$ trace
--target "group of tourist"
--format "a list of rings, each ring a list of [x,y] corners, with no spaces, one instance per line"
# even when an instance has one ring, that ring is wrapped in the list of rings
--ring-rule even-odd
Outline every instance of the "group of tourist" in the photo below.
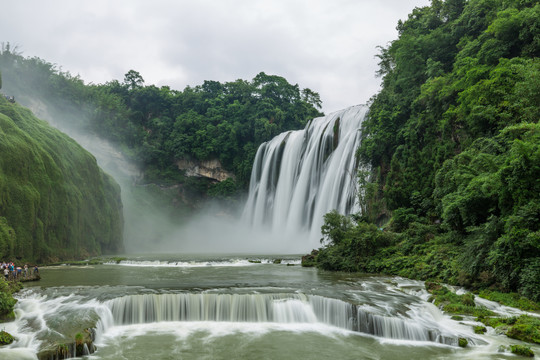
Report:
[[[1,269],[6,280],[13,280],[23,278],[28,278],[30,275],[27,264],[24,265],[24,267],[17,266],[12,262],[1,262]],[[36,264],[33,271],[34,276],[40,273]]]
[[[4,95],[5,99],[12,103],[15,103],[15,97],[13,96]]]

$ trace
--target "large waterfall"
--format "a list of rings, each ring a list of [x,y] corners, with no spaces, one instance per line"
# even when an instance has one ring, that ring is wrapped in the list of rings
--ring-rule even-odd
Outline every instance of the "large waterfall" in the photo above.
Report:
[[[243,218],[256,228],[266,227],[282,238],[308,238],[309,248],[318,247],[324,214],[334,209],[343,214],[348,214],[358,210],[356,201],[357,185],[356,177],[357,165],[355,153],[360,141],[360,127],[367,110],[366,106],[354,106],[327,116],[314,119],[302,130],[283,133],[259,147],[255,159],[251,176],[249,195],[244,211]]]

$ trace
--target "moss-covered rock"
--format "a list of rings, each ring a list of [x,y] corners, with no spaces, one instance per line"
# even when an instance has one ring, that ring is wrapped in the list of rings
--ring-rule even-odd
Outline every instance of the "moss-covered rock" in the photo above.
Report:
[[[0,346],[7,345],[11,344],[14,340],[13,336],[10,334],[2,330],[1,332],[0,330]]]
[[[476,306],[474,299],[474,295],[471,293],[466,293],[462,295],[457,294],[441,284],[432,282],[426,282],[425,284],[426,290],[432,294],[430,300],[444,311],[452,314],[471,315],[481,317],[494,315],[493,312],[483,307]]]
[[[510,348],[512,353],[516,354],[517,355],[528,357],[534,357],[534,353],[529,347],[521,345],[511,345]]]
[[[54,340],[49,338],[47,342],[40,350],[38,354],[38,359],[42,360],[57,359],[66,359],[91,354],[95,352],[96,348],[94,344],[95,335],[92,329],[87,328],[77,332],[73,335],[61,335],[57,334],[58,337]]]
[[[486,327],[479,325],[478,326],[474,326],[473,329],[476,334],[483,334],[487,331]]]
[[[539,318],[523,315],[522,314],[512,326],[510,326],[506,334],[508,337],[528,342],[540,344],[540,320]]]
[[[519,317],[485,317],[478,319],[481,321],[487,326],[493,327],[498,333],[504,334],[511,338],[527,342],[540,344],[540,319],[527,315],[523,315]]]

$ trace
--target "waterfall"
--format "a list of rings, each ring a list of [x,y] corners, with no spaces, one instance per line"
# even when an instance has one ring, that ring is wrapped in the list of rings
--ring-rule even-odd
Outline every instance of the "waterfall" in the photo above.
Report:
[[[104,320],[109,324],[98,331],[105,331],[108,326],[116,326],[170,321],[241,322],[309,323],[313,324],[320,323],[348,330],[390,339],[436,342],[451,345],[457,345],[457,334],[445,334],[438,326],[436,322],[424,319],[420,321],[410,318],[384,316],[371,314],[348,302],[316,295],[294,294],[222,294],[200,293],[181,293],[179,294],[154,294],[130,295],[110,300],[103,305],[110,309],[110,320]],[[474,340],[469,337],[469,343],[474,344]]]
[[[354,106],[310,121],[304,130],[282,133],[270,141],[262,144],[257,151],[253,166],[250,182],[249,196],[244,209],[243,219],[255,228],[266,228],[282,237],[294,238],[301,234],[308,234],[310,244],[307,249],[318,246],[324,214],[334,209],[343,214],[349,214],[359,210],[356,201],[357,183],[356,179],[357,165],[355,153],[360,141],[360,127],[367,110],[366,106]]]

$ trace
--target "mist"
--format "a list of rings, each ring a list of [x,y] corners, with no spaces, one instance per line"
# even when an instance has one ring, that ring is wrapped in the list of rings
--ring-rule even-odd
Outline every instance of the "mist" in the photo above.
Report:
[[[93,155],[102,169],[113,177],[121,187],[124,219],[124,246],[126,254],[161,253],[200,253],[301,254],[311,250],[307,241],[307,234],[296,233],[287,235],[281,234],[263,226],[253,227],[240,217],[245,203],[242,199],[236,207],[210,200],[197,208],[180,211],[173,206],[166,192],[177,191],[175,187],[163,188],[156,184],[143,184],[143,173],[139,165],[129,160],[115,144],[98,136],[89,129],[89,113],[92,109],[76,107],[62,99],[52,98],[42,93],[29,93],[6,76],[3,92],[15,95],[17,102],[31,109],[37,117],[46,121],[52,126],[67,134]],[[301,241],[304,236],[306,241]]]

